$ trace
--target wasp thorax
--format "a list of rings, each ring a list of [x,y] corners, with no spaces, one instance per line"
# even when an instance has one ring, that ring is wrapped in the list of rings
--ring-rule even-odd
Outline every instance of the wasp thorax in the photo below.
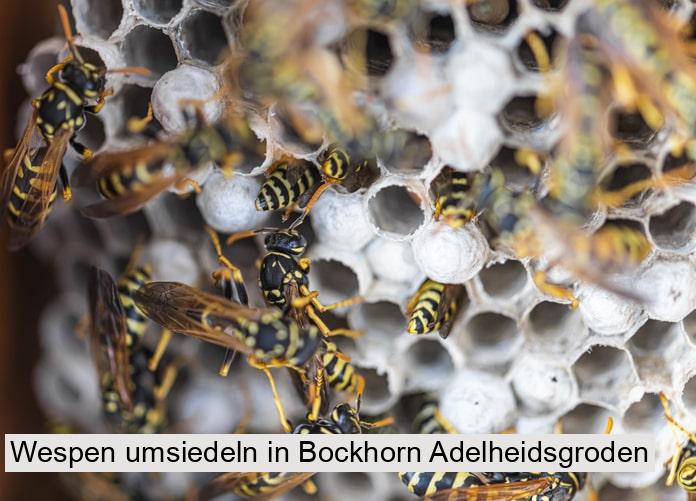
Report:
[[[105,84],[105,69],[89,63],[82,63],[71,61],[65,65],[60,74],[61,79],[84,97],[95,97],[104,90]]]

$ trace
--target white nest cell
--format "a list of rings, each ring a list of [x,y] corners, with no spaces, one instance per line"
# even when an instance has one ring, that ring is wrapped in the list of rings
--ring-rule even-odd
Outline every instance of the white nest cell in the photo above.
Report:
[[[652,239],[658,247],[664,250],[685,253],[691,252],[696,244],[696,207],[692,204],[688,202],[682,202],[659,214],[653,214],[650,218],[648,227]]]
[[[488,243],[478,228],[472,224],[468,224],[456,230],[443,223],[433,223],[417,234],[412,243],[413,252],[416,262],[423,273],[433,280],[444,283],[463,283],[472,278],[480,271],[488,258],[489,250]]]
[[[175,281],[184,283],[195,286],[200,282],[200,274],[198,264],[193,253],[189,247],[182,243],[174,240],[157,240],[148,245],[146,254],[148,262],[152,263],[153,269],[153,278],[158,281]]]
[[[537,415],[550,414],[563,408],[576,397],[576,384],[573,376],[565,365],[552,357],[537,354],[525,353],[518,359],[511,373],[511,381],[513,389],[524,410]]]
[[[435,390],[447,383],[454,373],[455,369],[455,361],[443,342],[436,337],[420,337],[413,339],[412,343],[398,356],[404,360],[404,365],[407,369],[405,375],[405,385],[411,390]]]
[[[132,29],[125,37],[122,43],[121,49],[126,62],[130,66],[137,66],[146,68],[152,72],[150,79],[155,80],[167,72],[176,68],[178,62],[172,41],[168,35],[158,29],[143,25],[139,25]]]
[[[207,179],[202,192],[196,197],[196,203],[205,221],[216,230],[225,233],[229,233],[262,227],[264,223],[268,218],[268,214],[256,210],[254,203],[261,185],[260,181],[256,178],[237,174],[227,177],[219,171],[214,173]]]
[[[364,195],[357,193],[345,194],[329,189],[320,197],[312,210],[311,224],[317,238],[324,244],[341,248],[346,250],[359,251],[375,236],[363,209]]]
[[[222,19],[215,14],[201,9],[197,9],[190,12],[178,27],[177,38],[186,58],[201,64],[213,66],[221,63],[228,54],[229,46]]]
[[[365,249],[365,253],[368,263],[376,277],[380,279],[405,283],[411,283],[418,277],[420,270],[416,264],[411,245],[405,242],[396,241],[381,237],[376,237]]]
[[[457,169],[465,171],[477,171],[486,166],[502,143],[503,135],[492,114],[471,109],[460,109],[453,114],[434,131],[430,137],[434,153],[445,163]]]
[[[220,82],[213,72],[190,65],[181,65],[173,71],[169,71],[159,79],[152,92],[152,103],[154,115],[166,131],[177,132],[184,130],[188,125],[181,110],[182,102],[189,100],[197,100],[202,102],[202,108],[207,121],[211,123],[216,121],[222,115],[222,105],[220,101],[211,99],[220,90]]]
[[[682,335],[681,326],[676,323],[648,320],[644,325],[640,327],[630,339],[627,346],[634,359],[640,379],[653,385],[660,385],[666,387],[671,385],[673,371],[680,367],[676,362],[688,348]]]
[[[484,291],[491,299],[502,301],[514,298],[527,288],[530,282],[526,269],[521,262],[514,260],[508,260],[500,263],[495,263],[482,269],[478,276]]]
[[[579,433],[585,434],[589,433],[596,434],[605,432],[608,418],[612,417],[616,423],[616,415],[605,408],[590,404],[584,403],[580,403],[569,412],[562,416],[559,421],[562,425],[564,433],[574,434]]]
[[[584,343],[588,335],[587,329],[583,322],[580,314],[577,310],[573,310],[566,304],[547,301],[543,301],[536,304],[530,311],[522,323],[524,329],[531,347],[538,350],[558,354],[566,357]]]
[[[516,405],[513,393],[509,385],[502,379],[487,373],[467,369],[459,371],[451,379],[440,395],[440,404],[442,414],[455,428],[460,433],[495,433],[503,431],[512,425],[516,415]]]
[[[579,311],[585,324],[595,333],[605,335],[611,335],[623,333],[633,329],[642,322],[645,318],[642,308],[635,302],[608,291],[600,287],[584,283],[579,285],[577,292],[577,296],[579,300]]]
[[[666,257],[657,257],[645,265],[638,275],[635,288],[640,293],[647,294],[645,305],[645,309],[650,317],[657,320],[676,322],[681,320],[693,310],[696,306],[696,268],[690,260]]]
[[[628,432],[656,433],[661,429],[667,426],[660,400],[657,394],[653,393],[646,393],[640,400],[630,405],[624,414],[622,420],[623,428]]]

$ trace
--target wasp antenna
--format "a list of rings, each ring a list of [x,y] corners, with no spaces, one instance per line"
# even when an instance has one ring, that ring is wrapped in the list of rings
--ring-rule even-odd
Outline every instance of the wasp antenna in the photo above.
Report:
[[[107,70],[107,73],[114,74],[134,74],[143,76],[148,77],[152,75],[152,72],[148,68],[135,66],[133,67],[126,67],[111,69]]]
[[[64,34],[71,52],[73,56],[78,62],[83,63],[84,61],[76,46],[74,42],[74,38],[72,30],[68,13],[65,7],[61,4],[58,4],[58,9],[62,27]]]

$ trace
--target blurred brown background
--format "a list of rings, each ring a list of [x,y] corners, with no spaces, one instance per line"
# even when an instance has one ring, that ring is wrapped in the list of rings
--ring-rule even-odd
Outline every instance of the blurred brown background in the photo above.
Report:
[[[44,267],[26,251],[10,254],[5,250],[6,230],[3,220],[0,232],[0,365],[0,428],[3,433],[29,433],[46,432],[45,421],[39,410],[33,393],[32,372],[38,353],[37,326],[39,313],[54,292],[52,271]],[[39,41],[57,32],[56,0],[0,0],[0,106],[0,145],[3,149],[14,146],[15,113],[19,105],[26,97],[16,70],[30,49]],[[8,474],[0,473],[0,500],[67,499],[55,474]]]

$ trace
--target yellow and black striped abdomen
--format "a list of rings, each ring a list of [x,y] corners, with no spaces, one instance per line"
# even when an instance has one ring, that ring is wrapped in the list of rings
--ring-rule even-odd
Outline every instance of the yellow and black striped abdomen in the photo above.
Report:
[[[681,453],[676,478],[678,485],[684,490],[690,493],[696,492],[696,444],[690,439],[683,447]]]
[[[22,210],[22,207],[27,205],[28,202],[38,202],[38,200],[31,200],[30,188],[34,187],[37,188],[40,184],[49,182],[46,179],[46,173],[41,171],[41,165],[32,165],[32,160],[31,156],[27,154],[18,168],[15,182],[9,197],[7,209],[7,220],[10,228],[22,228],[26,229],[35,227],[43,222],[49,214],[53,203],[57,194],[57,188],[55,184],[48,202],[48,209],[44,212],[39,212],[35,211],[28,213]],[[41,204],[31,203],[30,206],[36,207],[41,206]],[[40,190],[47,193],[49,190]]]
[[[328,179],[339,181],[343,180],[348,176],[350,165],[350,157],[344,149],[336,145],[331,145],[327,151],[321,167],[322,172]]]
[[[452,171],[450,181],[443,191],[438,197],[437,202],[440,214],[450,226],[456,228],[463,225],[472,219],[475,215],[475,211],[473,208],[473,201],[470,195],[470,190],[471,186],[465,172]]]
[[[402,481],[410,492],[420,497],[433,495],[434,493],[445,490],[461,488],[476,485],[481,485],[482,483],[478,477],[469,472],[400,472],[399,476]]]
[[[330,350],[323,354],[322,360],[329,385],[337,391],[347,391],[353,393],[357,393],[358,383],[358,376],[353,365],[349,361],[339,358],[336,351]]]
[[[128,335],[127,340],[128,345],[132,347],[137,345],[142,339],[147,328],[147,317],[140,312],[133,299],[133,295],[138,289],[152,280],[151,269],[150,265],[146,265],[138,268],[120,278],[118,285],[118,289],[120,298],[126,314]]]
[[[414,419],[412,427],[415,433],[424,434],[447,434],[448,431],[445,424],[441,422],[438,413],[438,402],[433,396],[427,396],[421,405]]]
[[[443,319],[439,317],[438,309],[441,302],[445,286],[444,284],[428,279],[421,286],[415,296],[415,303],[410,316],[408,327],[408,332],[412,334],[425,334],[437,329],[441,324]]]
[[[255,202],[255,206],[258,211],[265,211],[282,209],[287,207],[294,203],[308,190],[317,184],[318,180],[318,176],[314,167],[310,165],[299,167],[293,167],[283,163],[277,167],[261,186]],[[295,180],[291,182],[290,171],[293,169],[299,171],[299,177]]]
[[[265,494],[276,489],[280,485],[285,481],[285,477],[289,474],[276,472],[248,473],[244,482],[239,483],[233,490],[234,494],[243,498],[254,498]]]
[[[129,192],[136,191],[143,186],[147,186],[155,180],[160,178],[156,174],[161,170],[162,166],[161,162],[150,163],[144,162],[139,162],[133,165],[124,166],[121,170],[113,172],[107,176],[100,178],[97,182],[97,189],[101,196],[107,199],[112,199],[120,197]]]

